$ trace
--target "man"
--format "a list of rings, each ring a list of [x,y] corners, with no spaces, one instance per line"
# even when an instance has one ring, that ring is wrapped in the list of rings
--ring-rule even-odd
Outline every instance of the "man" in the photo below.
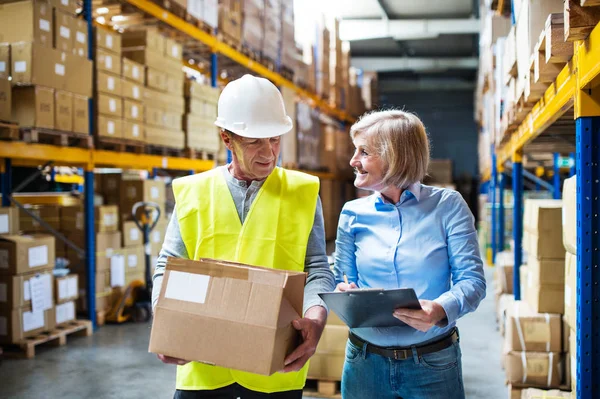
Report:
[[[314,353],[326,322],[327,310],[316,293],[334,290],[334,278],[326,260],[322,208],[318,195],[319,183],[317,178],[305,174],[276,167],[280,149],[280,136],[292,130],[292,121],[286,114],[282,96],[276,87],[266,79],[246,75],[227,84],[219,99],[216,125],[221,128],[221,138],[232,154],[232,163],[203,173],[178,179],[173,182],[176,206],[170,221],[154,275],[153,305],[157,302],[167,256],[171,256],[191,259],[212,258],[274,268],[307,272],[307,283],[305,287],[304,317],[292,323],[302,336],[302,344],[286,357],[284,370],[269,377],[158,355],[159,359],[165,363],[178,365],[175,398],[301,398],[307,372],[307,361]]]

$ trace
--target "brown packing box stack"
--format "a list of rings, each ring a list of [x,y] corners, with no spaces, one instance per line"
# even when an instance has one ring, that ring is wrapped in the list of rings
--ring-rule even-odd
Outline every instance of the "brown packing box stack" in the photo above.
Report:
[[[95,232],[115,232],[119,230],[119,211],[118,206],[114,205],[95,206]],[[82,206],[69,206],[60,208],[60,230],[66,232],[72,232],[74,231],[83,232],[85,228],[84,223],[84,212]]]
[[[97,119],[98,123],[97,132],[99,136],[113,138],[123,138],[123,126],[122,119],[120,118],[98,115]]]
[[[562,323],[560,314],[538,314],[532,311],[528,305],[522,301],[515,301],[508,308],[506,314],[505,352],[518,351],[545,352],[561,352],[562,348]]]
[[[43,311],[34,312],[29,308],[22,308],[14,310],[0,310],[0,325],[4,326],[0,331],[0,343],[4,344],[19,343],[27,338],[34,337],[43,332],[53,329],[55,325],[53,316],[54,312],[54,308]]]
[[[5,309],[14,310],[22,308],[31,307],[31,279],[43,277],[42,281],[45,283],[45,289],[52,298],[53,286],[53,277],[51,269],[43,271],[18,275],[0,275],[0,299],[0,309]]]
[[[96,271],[98,272],[110,269],[111,257],[116,254],[119,254],[121,249],[121,231],[114,231],[112,232],[102,232],[96,233]],[[77,245],[82,248],[86,245],[82,233],[77,231],[73,231],[68,234],[67,238],[74,242]],[[68,249],[67,254],[70,262],[81,265],[75,269],[81,269],[82,261],[71,249]]]
[[[78,298],[78,286],[79,286],[77,274],[70,274],[63,277],[59,277],[55,278],[55,300],[56,304],[61,304],[75,300]]]
[[[109,51],[100,48],[96,48],[96,69],[114,74],[120,76],[121,72],[121,67],[120,56]]]
[[[98,93],[106,94],[119,97],[122,95],[121,78],[117,75],[101,70],[98,70],[96,74],[96,85]]]
[[[530,256],[540,259],[564,259],[563,239],[562,230],[562,200],[540,200],[526,199],[524,206],[524,216],[523,220],[524,232],[524,240],[525,248]]]
[[[495,291],[499,294],[506,293],[511,294],[513,293],[514,271],[514,254],[511,252],[504,251],[497,254],[496,259],[496,264],[494,270],[494,278],[496,290]]]
[[[73,131],[77,133],[89,134],[89,101],[88,97],[73,94]]]
[[[571,398],[571,392],[567,392],[558,390],[543,390],[534,388],[522,389],[520,398],[523,399],[546,399],[544,398],[552,399],[567,398]]]
[[[143,244],[143,234],[137,226],[134,221],[125,221],[122,225],[122,229],[123,247],[127,248],[130,247],[135,247],[139,246]]]
[[[69,132],[73,130],[73,94],[63,91],[55,91],[55,129]]]
[[[552,352],[524,352],[512,351],[505,355],[506,376],[508,383],[543,388],[558,388],[561,382],[561,354]]]
[[[23,273],[38,272],[53,269],[55,260],[55,241],[53,236],[42,234],[20,235],[6,235],[0,237],[0,274],[6,275],[25,274]]]
[[[568,179],[565,179],[563,186],[563,201],[562,214],[563,236],[563,244],[566,251],[576,255],[577,248],[576,225],[577,221],[576,208],[576,197],[577,177],[574,176]]]
[[[119,69],[118,73],[120,76],[120,65],[121,67],[120,57],[122,49],[122,40],[121,36],[113,31],[106,28],[97,26],[96,29],[96,39],[95,43],[97,48],[119,56],[115,59],[118,70]]]
[[[54,322],[56,326],[64,325],[76,319],[76,311],[75,300],[67,302],[61,304],[57,304],[54,310],[55,318]]]
[[[302,312],[304,287],[306,279],[305,273],[255,267],[206,259],[197,261],[169,258],[166,266],[162,289],[155,310],[150,340],[149,351],[180,358],[205,362],[228,368],[266,375],[270,375],[283,368],[283,360],[298,344],[298,334],[291,324]],[[204,340],[188,339],[200,335]],[[194,289],[185,289],[192,282]]]
[[[158,255],[162,247],[165,237],[168,222],[165,220],[160,220],[156,225],[150,234],[151,251],[151,255]]]
[[[136,245],[138,246],[128,247],[122,250],[125,257],[125,267],[126,273],[145,273],[145,253],[143,245]]]
[[[138,83],[144,85],[144,72],[145,68],[143,64],[137,63],[133,61],[123,57],[122,62],[122,74],[123,78],[131,82]]]
[[[54,89],[38,86],[33,87],[14,87],[12,91],[12,115],[11,120],[19,123],[20,127],[34,127],[52,129],[55,127],[55,114]]]
[[[564,319],[570,328],[574,330],[576,329],[577,285],[576,255],[567,252],[565,259],[565,278],[564,301]]]
[[[214,153],[219,152],[220,141],[218,129],[214,124],[217,116],[217,107],[219,95],[219,89],[188,80],[185,84],[186,108],[183,125],[186,137],[186,147],[198,150]]]
[[[49,4],[56,9],[60,10],[67,13],[71,15],[75,15],[77,12],[78,7],[77,0],[49,0]]]
[[[7,79],[3,77],[0,77],[0,121],[12,121],[12,89],[11,82]],[[1,68],[0,70],[0,76],[1,74]]]
[[[5,4],[0,4],[0,42],[12,43],[19,42],[35,42],[41,45],[49,48],[53,48],[53,22],[52,7],[46,1],[24,1]]]
[[[220,33],[226,36],[227,41],[235,45],[240,45],[242,38],[242,25],[243,17],[242,12],[243,4],[243,0],[219,0],[219,19],[218,23],[219,33]]]
[[[72,30],[74,34],[73,43],[73,53],[78,56],[84,58],[88,58],[88,30],[87,23],[84,19],[73,18],[72,21]]]
[[[121,83],[123,99],[123,108],[122,135],[124,139],[145,142],[145,110],[143,102],[145,98],[144,94],[143,77],[143,66],[130,60],[123,58],[123,78]]]
[[[316,85],[316,92],[319,97],[324,98],[328,98],[330,91],[330,32],[326,27],[319,30],[317,47],[319,54],[317,58]]]
[[[56,230],[60,230],[60,207],[49,205],[27,205],[26,209],[44,221]],[[46,232],[45,228],[36,220],[24,211],[20,209],[19,213],[20,223],[20,227],[23,232]]]
[[[242,13],[243,17],[242,24],[242,44],[257,54],[261,51],[264,39],[264,9],[265,5],[263,0],[243,0],[243,9]]]
[[[308,377],[312,379],[341,381],[342,371],[345,359],[345,350],[349,331],[347,326],[333,325],[328,322],[319,341],[315,354],[311,358],[308,371]]]
[[[263,40],[262,45],[262,56],[274,63],[277,63],[279,56],[281,42],[282,26],[282,13],[281,0],[265,0],[264,4],[263,23],[263,31],[264,38],[268,38],[268,40]]]
[[[10,45],[7,43],[0,43],[0,79],[8,79],[11,73],[10,68],[11,65],[10,60]]]
[[[68,14],[60,10],[54,9],[54,30],[53,28],[54,36],[54,48],[62,52],[74,53],[74,33],[73,28],[75,24],[75,18]]]
[[[120,193],[122,177],[121,173],[111,173],[107,174],[96,174],[99,178],[96,187],[96,191],[102,194],[105,204],[118,205],[120,204]],[[130,211],[130,209],[126,209],[120,208],[121,211],[126,212]],[[122,223],[125,220],[121,218]]]
[[[533,310],[539,313],[553,313],[564,314],[564,294],[565,288],[564,284],[549,284],[541,283],[538,275],[527,268],[527,286],[523,297]]]
[[[134,204],[141,201],[148,202],[155,202],[161,207],[161,211],[164,211],[165,203],[165,196],[166,186],[164,181],[158,180],[122,180],[120,187],[120,204],[121,220],[124,222],[130,220],[132,220],[131,211]]]
[[[19,233],[20,229],[19,208],[12,206],[10,207],[0,207],[0,235],[8,234],[9,235],[15,235]]]
[[[506,313],[509,308],[513,306],[514,300],[514,296],[511,294],[502,294],[497,297],[496,306],[496,319],[499,326],[499,329],[502,336],[506,335],[505,334],[506,320]]]
[[[335,180],[322,179],[320,187],[320,196],[322,203],[326,239],[329,240],[335,239],[337,232],[338,219],[342,208],[342,196],[341,192],[342,188],[342,182]]]

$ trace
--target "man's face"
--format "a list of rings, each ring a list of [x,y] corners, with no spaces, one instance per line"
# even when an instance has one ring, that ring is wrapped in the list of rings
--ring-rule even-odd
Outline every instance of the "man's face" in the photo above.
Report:
[[[235,171],[240,176],[235,176],[241,180],[263,180],[269,176],[276,166],[280,151],[280,136],[271,138],[260,139],[248,138],[235,135],[228,135],[222,132],[222,137],[227,147],[232,153],[232,165]]]

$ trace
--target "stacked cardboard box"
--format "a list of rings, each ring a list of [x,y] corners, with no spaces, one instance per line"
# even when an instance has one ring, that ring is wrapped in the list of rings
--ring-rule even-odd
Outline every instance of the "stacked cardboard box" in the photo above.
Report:
[[[309,378],[313,379],[322,380],[341,381],[342,374],[345,357],[345,352],[349,331],[347,327],[333,312],[329,314],[326,325],[318,345],[315,353],[311,358],[308,373]]]
[[[566,371],[567,380],[571,383],[572,392],[576,392],[577,350],[576,342],[577,328],[577,234],[577,215],[576,211],[577,201],[577,176],[565,180],[563,186],[563,206],[562,211],[563,233],[563,244],[566,251],[565,256],[565,267],[564,278],[565,282],[564,299],[564,320],[570,331],[568,362],[569,366]]]
[[[281,150],[280,154],[283,168],[284,167],[296,168],[298,164],[297,151],[297,128],[296,123],[294,123],[291,131],[281,137]],[[284,86],[281,90],[285,108],[287,115],[294,121],[296,121],[296,93],[291,89]]]
[[[342,207],[346,201],[345,196],[344,183],[338,180],[321,179],[320,192],[320,197],[322,202],[325,233],[326,240],[335,240],[337,233],[338,222]]]
[[[242,24],[243,16],[242,12],[243,4],[242,0],[221,0],[219,3],[219,20],[218,25],[219,33],[223,35],[228,43],[232,44],[237,47],[240,46],[242,39]]]
[[[148,144],[179,149],[184,149],[185,136],[181,128],[185,105],[183,95],[184,79],[182,68],[182,46],[175,41],[164,37],[155,29],[148,29],[139,31],[126,31],[123,35],[124,57],[145,67],[145,89],[143,95],[145,126],[145,139]]]
[[[53,236],[35,233],[27,236],[19,235],[6,235],[0,236],[0,292],[4,292],[0,299],[0,343],[18,343],[29,337],[33,337],[44,331],[52,330],[55,325],[53,286],[53,276],[52,271],[55,261],[54,248],[55,244]]]
[[[564,313],[565,254],[562,245],[563,238],[562,227],[562,200],[540,200],[526,199],[524,209],[524,248],[528,254],[526,300],[534,311],[541,313],[556,313],[560,314]]]
[[[281,0],[264,0],[264,31],[263,35],[266,40],[263,40],[262,47],[262,56],[271,62],[276,65],[280,58],[280,52],[282,36],[282,7]]]
[[[96,34],[96,84],[97,92],[96,96],[97,114],[97,120],[96,133],[99,138],[123,139],[123,87],[121,79],[122,68],[121,57],[122,46],[121,41],[121,35],[102,27],[97,27]]]
[[[243,3],[242,40],[242,45],[256,54],[260,54],[263,47],[263,43],[265,38],[264,33],[264,21],[265,5],[264,0],[245,0]]]
[[[60,214],[59,213],[60,209],[58,206],[44,205],[34,205],[26,204],[25,208],[35,216],[41,219],[48,224],[52,228],[58,231],[61,229]],[[39,223],[37,219],[19,208],[19,222],[22,233],[48,233],[48,231]],[[55,253],[56,257],[66,257],[65,246],[61,240],[55,240]]]
[[[16,207],[0,207],[0,235],[14,235],[19,234],[20,228],[19,209]]]
[[[78,275],[74,274],[70,274],[65,276],[55,278],[55,286],[54,288],[56,305],[55,310],[55,323],[58,327],[76,319],[76,301],[78,298]]]
[[[330,45],[330,70],[329,74],[330,78],[330,93],[329,95],[330,103],[340,109],[345,109],[345,87],[346,82],[344,80],[345,77],[344,68],[347,64],[347,60],[343,59],[349,54],[342,51],[342,42],[339,36],[339,20],[334,20],[334,29],[332,33],[332,39]]]
[[[218,153],[220,144],[219,131],[214,124],[217,117],[217,107],[220,89],[201,84],[195,81],[187,80],[185,83],[186,113],[183,120],[183,129],[185,133],[186,141],[186,147],[196,150],[206,151],[212,153]]]
[[[554,399],[565,398],[571,398],[571,393],[554,389],[555,390],[544,390],[533,388],[523,389],[521,393],[520,399],[537,399],[550,398]]]
[[[32,127],[52,129],[70,132],[88,133],[88,119],[87,100],[92,94],[92,64],[87,57],[87,23],[75,17],[76,6],[74,0],[67,0],[63,3],[37,0],[0,4],[0,42],[4,43],[0,52],[0,62],[4,63],[4,74],[10,74],[14,86],[12,91],[11,116],[7,118],[17,122],[23,127]],[[7,55],[8,45],[10,45],[10,56]]]
[[[10,121],[12,118],[12,87],[10,82],[6,76],[0,76],[0,121]],[[5,61],[0,61],[0,71],[4,70],[6,71],[7,66]],[[2,45],[0,45],[0,53],[2,50]],[[1,71],[0,75],[2,75]]]
[[[317,56],[316,63],[317,67],[316,74],[316,92],[318,96],[324,99],[328,99],[330,94],[330,53],[331,49],[330,42],[330,32],[324,25],[323,28],[319,30],[319,35],[317,39],[317,50],[316,54]]]
[[[296,47],[295,34],[293,0],[281,0],[281,25],[282,23],[281,32],[281,65],[291,71],[296,71],[299,60],[298,52]]]
[[[187,8],[187,14],[197,19],[205,24],[205,29],[211,31],[218,26],[217,25],[219,16],[219,0],[195,0],[191,1],[183,0],[176,0],[178,3]]]
[[[377,104],[379,104],[378,93],[378,77],[377,72],[367,71],[363,72],[362,85],[362,89],[361,94],[364,101],[366,109],[369,110],[376,108]]]
[[[303,102],[298,102],[296,106],[297,146],[298,155],[297,160],[299,167],[308,170],[319,170],[321,167],[320,151],[321,137],[321,131],[322,125],[319,112],[313,109],[307,104]]]
[[[348,131],[328,123],[323,123],[321,130],[322,134],[320,146],[320,152],[321,167],[335,174],[340,177],[351,179],[353,175],[353,171],[349,163],[354,151],[354,148]]]
[[[349,70],[348,83],[349,81],[348,94],[348,112],[352,115],[357,117],[361,115],[366,111],[366,107],[365,102],[363,98],[361,89],[358,84],[358,72],[355,68],[351,67]]]

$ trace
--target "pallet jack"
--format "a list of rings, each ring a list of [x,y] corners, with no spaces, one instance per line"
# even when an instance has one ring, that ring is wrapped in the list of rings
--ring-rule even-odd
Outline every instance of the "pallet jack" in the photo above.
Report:
[[[161,214],[160,206],[156,203],[152,202],[136,202],[132,209],[132,213],[133,219],[137,226],[143,233],[143,238],[145,257],[145,282],[139,280],[135,280],[128,285],[107,316],[107,321],[117,323],[122,323],[129,320],[136,322],[146,322],[150,320],[152,313],[151,295],[152,291],[151,257],[150,242],[150,234],[158,222]]]

